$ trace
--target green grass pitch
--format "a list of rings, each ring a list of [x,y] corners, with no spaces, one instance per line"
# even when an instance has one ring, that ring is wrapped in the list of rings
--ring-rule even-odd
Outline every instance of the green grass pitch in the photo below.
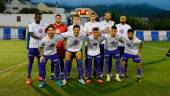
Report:
[[[165,56],[165,54],[170,47],[170,43],[168,42],[146,42],[144,43],[145,45],[141,55],[142,59],[143,66],[142,75],[142,82],[137,84],[136,79],[136,65],[130,59],[128,70],[129,68],[129,71],[130,77],[126,80],[120,83],[120,82],[113,81],[109,82],[105,82],[103,85],[99,85],[95,83],[95,82],[89,85],[80,85],[77,80],[77,71],[75,61],[73,64],[72,75],[71,73],[72,80],[69,81],[67,85],[60,88],[59,88],[55,85],[54,81],[47,81],[47,85],[46,87],[42,89],[38,88],[39,81],[37,79],[38,74],[38,70],[37,63],[35,62],[33,67],[32,74],[32,81],[33,79],[32,85],[28,86],[25,85],[26,74],[27,70],[27,51],[25,45],[25,41],[0,41],[0,96],[170,96],[170,58]],[[47,67],[47,79],[50,75],[50,65],[48,62]],[[115,62],[113,59],[113,71],[111,72],[115,73]]]

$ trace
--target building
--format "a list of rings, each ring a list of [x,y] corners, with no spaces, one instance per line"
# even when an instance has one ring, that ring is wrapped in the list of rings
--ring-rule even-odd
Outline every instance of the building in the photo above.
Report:
[[[6,1],[5,4],[6,8],[5,13],[19,13],[20,10],[24,8],[28,8],[37,7],[33,5],[35,4],[32,4],[30,0],[4,0]]]
[[[51,12],[57,14],[61,14],[65,13],[65,9],[61,8],[57,8],[57,2],[56,4],[50,3],[45,3],[41,2],[39,3],[33,2],[30,0],[5,0],[6,9],[4,13],[19,13],[20,10],[24,8],[36,8],[40,10],[41,11]]]

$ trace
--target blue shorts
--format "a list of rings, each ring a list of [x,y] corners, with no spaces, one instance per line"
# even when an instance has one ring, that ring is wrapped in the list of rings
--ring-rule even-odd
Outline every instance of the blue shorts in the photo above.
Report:
[[[127,62],[129,58],[132,58],[133,60],[133,62],[140,63],[141,63],[140,57],[138,55],[134,55],[126,53],[124,53],[123,56],[123,61]]]
[[[120,53],[118,49],[114,50],[109,50],[105,49],[105,57],[109,57],[112,56],[116,59],[120,59]]]
[[[81,50],[74,52],[66,51],[69,52],[72,54],[71,58],[74,59],[72,58],[76,58],[76,53],[80,51],[81,52],[82,52],[82,48]]]
[[[40,57],[40,54],[38,48],[29,48],[28,51],[28,57]]]

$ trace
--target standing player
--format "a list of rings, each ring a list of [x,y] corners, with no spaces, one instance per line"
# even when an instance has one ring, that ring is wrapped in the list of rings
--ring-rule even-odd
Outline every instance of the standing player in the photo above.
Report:
[[[42,15],[43,14],[37,13],[36,12],[34,19],[35,19],[31,24],[30,23],[28,27],[30,38],[29,44],[28,55],[28,61],[29,59],[28,64],[28,71],[27,75],[28,74],[26,82],[27,85],[30,85],[31,83],[31,74],[32,66],[34,61],[34,57],[37,57],[38,63],[39,73],[38,80],[42,80],[42,77],[40,75],[40,64],[39,60],[40,56],[38,49],[39,43],[41,39],[45,36],[45,26],[41,23]]]
[[[128,29],[131,29],[131,26],[127,24],[126,23],[126,16],[120,16],[120,23],[116,25],[118,31],[118,35],[121,37],[127,37],[127,33]],[[124,45],[122,42],[119,42],[119,47],[118,48],[120,52],[120,57],[122,57],[122,54],[123,56],[125,46]],[[125,68],[125,72],[126,74],[124,75],[128,77],[127,68],[128,66],[126,62]]]
[[[111,28],[115,23],[115,22],[111,20],[112,17],[111,12],[105,12],[104,15],[104,21],[101,21],[100,24],[100,28],[99,26],[100,30],[100,32],[101,30],[103,34],[108,34],[110,32]],[[103,74],[104,57],[104,45],[105,41],[103,41],[100,46],[101,52],[101,68]],[[101,77],[103,76],[102,74]]]
[[[47,34],[48,35],[44,37],[40,42],[39,46],[39,50],[41,57],[40,56],[41,68],[41,72],[42,80],[40,82],[39,87],[41,88],[45,86],[45,82],[46,70],[46,64],[49,58],[56,66],[55,67],[56,83],[57,86],[62,86],[62,82],[59,79],[60,72],[59,65],[59,60],[56,49],[56,45],[58,41],[63,40],[63,38],[59,35],[54,35],[55,33],[54,34],[55,30],[55,27],[53,25],[49,25],[46,30]]]
[[[81,23],[80,18],[80,16],[79,15],[75,15],[72,17],[73,23],[73,24],[68,27],[68,33],[69,31],[71,35],[72,34],[74,33],[73,30],[74,25],[79,25],[80,27],[80,34],[84,34],[84,27],[79,23]],[[71,63],[70,66],[68,68],[68,76],[70,76],[72,65]]]
[[[112,62],[112,58],[110,60],[110,57],[113,57],[116,59],[116,73],[115,80],[120,82],[121,81],[119,77],[120,71],[120,54],[118,48],[118,43],[120,38],[119,37],[117,33],[117,28],[116,26],[112,26],[111,30],[109,34],[105,34],[104,36],[106,41],[105,44],[105,65],[107,76],[107,77],[106,81],[110,81],[111,80],[110,76],[111,72],[110,70],[112,69],[112,65],[109,65],[113,63],[108,63],[111,62]]]
[[[64,40],[63,40],[56,42],[57,44],[56,43],[57,52],[60,62],[61,73],[60,75],[62,78],[63,74],[64,68],[64,63],[65,51],[64,44]],[[67,26],[64,24],[62,24],[62,19],[61,15],[57,15],[55,16],[56,22],[53,24],[51,24],[55,27],[56,33],[57,34],[62,33],[67,31]],[[52,61],[51,66],[51,78],[50,76],[49,80],[54,80],[54,64]]]
[[[100,77],[101,73],[101,62],[100,47],[101,40],[102,42],[104,39],[104,37],[101,37],[99,32],[99,28],[94,28],[93,31],[93,35],[88,36],[87,39],[88,48],[87,49],[87,57],[88,61],[87,59],[88,62],[86,66],[87,66],[86,70],[86,74],[87,78],[86,83],[88,84],[92,82],[91,77],[92,69],[92,65],[93,59],[97,62],[93,63],[95,64],[95,71],[97,74],[97,78],[96,82],[100,84],[104,82],[103,81]]]
[[[141,63],[140,54],[143,47],[143,43],[138,38],[134,36],[134,31],[133,29],[129,29],[128,32],[128,37],[125,37],[122,39],[124,43],[125,49],[123,56],[122,68],[123,70],[122,76],[124,77],[125,75],[124,76],[125,72],[125,65],[127,61],[128,63],[128,59],[132,58],[135,63],[136,61],[137,65],[137,81],[140,82],[141,82],[141,65],[142,65]],[[139,43],[140,45],[138,49],[138,47]]]
[[[80,34],[80,26],[78,25],[74,25],[73,28],[73,32],[74,33],[70,32],[61,33],[61,35],[67,39],[67,50],[65,56],[65,61],[64,76],[63,84],[64,86],[67,82],[67,76],[69,69],[70,66],[72,62],[72,58],[74,57],[76,58],[78,71],[79,83],[84,84],[85,84],[84,80],[83,79],[83,73],[82,58],[82,50],[81,52],[82,46],[82,41],[83,43],[82,39],[86,36],[84,34]]]
[[[84,28],[81,24],[80,17],[79,15],[75,15],[72,17],[73,23],[73,24],[68,27],[68,32],[74,33],[73,32],[73,26],[75,25],[79,25],[80,27],[80,32],[84,34]]]
[[[84,27],[84,31],[88,34],[90,35],[93,34],[93,28],[97,28],[95,27],[99,28],[99,22],[96,21],[96,17],[97,18],[95,13],[91,13],[89,17],[90,19],[90,21],[86,23],[85,23]],[[87,71],[87,66],[86,66],[88,62],[87,59],[87,46],[88,48],[87,43],[86,41],[85,52],[86,57],[85,62],[85,68]],[[95,75],[96,72],[92,73]],[[94,62],[96,62],[95,59]],[[95,71],[95,70],[94,69],[94,71]]]

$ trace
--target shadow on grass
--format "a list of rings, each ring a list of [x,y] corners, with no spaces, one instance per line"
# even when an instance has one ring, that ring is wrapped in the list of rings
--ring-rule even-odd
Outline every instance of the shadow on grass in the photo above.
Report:
[[[148,65],[155,64],[159,64],[161,62],[170,60],[170,58],[168,57],[163,57],[163,58],[156,60],[155,60],[148,62],[142,64],[144,65]]]
[[[106,96],[106,94],[109,94],[117,91],[132,85],[136,83],[134,80],[134,82],[130,82],[130,83],[125,80],[126,81],[121,82],[123,83],[118,82],[115,84],[116,81],[105,83],[101,85],[94,82],[92,84],[86,85],[79,84],[78,81],[72,81],[68,82],[68,84],[63,87],[63,91],[64,89],[66,93],[67,91],[70,95],[71,96]],[[114,84],[109,84],[112,83]]]
[[[44,90],[38,87],[39,86],[31,85],[33,89],[37,91],[37,92],[41,94],[41,96],[49,96],[49,94],[47,94],[47,93],[43,91]]]
[[[54,83],[54,86],[51,86],[47,84],[46,85],[44,88],[39,88],[38,86],[32,85],[31,85],[34,90],[41,94],[41,96],[68,96],[68,94],[61,88],[63,87],[57,87]]]

